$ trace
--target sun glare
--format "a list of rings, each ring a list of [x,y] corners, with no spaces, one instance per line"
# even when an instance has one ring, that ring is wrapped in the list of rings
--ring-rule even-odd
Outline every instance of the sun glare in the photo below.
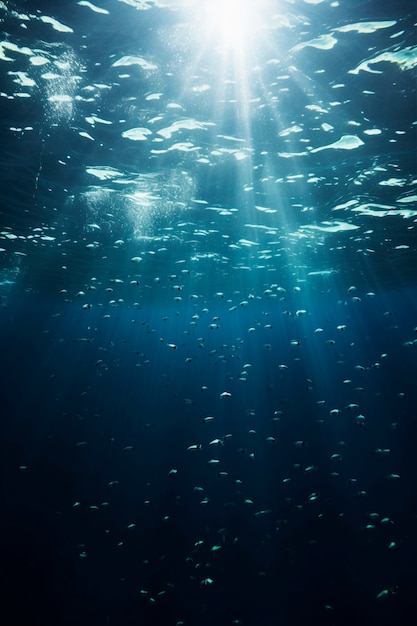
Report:
[[[237,52],[242,51],[250,40],[256,18],[256,9],[257,3],[253,0],[209,0],[206,5],[206,27],[209,37],[218,41],[224,49]]]

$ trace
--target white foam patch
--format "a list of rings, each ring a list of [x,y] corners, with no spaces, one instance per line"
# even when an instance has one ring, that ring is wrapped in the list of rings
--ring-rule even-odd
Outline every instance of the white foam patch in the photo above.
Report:
[[[118,1],[133,7],[139,10],[146,10],[152,8],[152,7],[155,3],[153,1],[145,0],[118,0]]]
[[[315,153],[323,150],[334,149],[353,150],[365,144],[360,138],[355,135],[344,135],[337,141],[331,144],[312,149],[310,152]]]
[[[45,57],[37,55],[35,56],[31,56],[29,60],[31,64],[35,66],[39,66],[44,65],[49,63],[49,60]]]
[[[316,48],[322,50],[330,50],[337,44],[337,39],[333,35],[329,34],[327,35],[320,35],[319,37],[297,45],[291,51],[297,51],[301,50],[306,47],[311,47]]]
[[[192,143],[190,142],[178,142],[169,147],[168,150],[171,151],[175,150],[184,152],[188,152],[200,149]]]
[[[332,233],[359,229],[359,226],[350,223],[339,221],[325,221],[319,224],[310,224],[302,227],[300,229],[315,230]]]
[[[155,64],[151,63],[142,57],[136,56],[123,56],[112,64],[112,67],[121,67],[137,65],[144,70],[149,71],[153,71],[159,69]]]
[[[92,141],[95,141],[95,139],[90,135],[86,132],[83,131],[79,132],[79,135]]]
[[[309,153],[305,152],[277,152],[278,156],[282,158],[292,158],[301,156],[305,156]]]
[[[255,206],[255,210],[256,208],[258,211],[270,214],[271,213],[276,213],[277,211],[277,209],[273,209],[266,207],[259,206]]]
[[[391,178],[384,180],[380,181],[378,184],[381,186],[394,186],[403,187],[406,183],[406,179],[402,178],[398,178],[392,177]]]
[[[34,54],[30,48],[26,47],[21,48],[15,44],[9,41],[0,41],[0,60],[12,62],[15,60],[11,57],[6,56],[4,51],[7,50],[30,56]]]
[[[398,199],[397,202],[400,203],[410,203],[417,202],[417,195],[410,195],[412,196],[408,196]]]
[[[189,118],[181,120],[175,122],[168,127],[158,130],[157,133],[166,139],[170,139],[174,133],[176,133],[181,130],[205,130],[207,125],[203,123],[197,122],[195,119]]]
[[[93,12],[101,14],[109,15],[111,13],[110,12],[95,5],[85,0],[81,0],[78,4],[78,5],[86,7],[92,10]]]
[[[153,134],[149,129],[142,127],[136,127],[138,128],[133,128],[123,132],[122,137],[129,139],[133,141],[146,141],[149,135]]]
[[[350,74],[359,74],[360,71],[365,71],[371,73],[380,74],[384,71],[373,69],[369,66],[385,62],[398,64],[401,70],[410,70],[417,66],[417,46],[412,47],[410,46],[396,52],[384,52],[374,57],[361,62],[357,67],[349,71]]]
[[[85,169],[87,173],[96,177],[101,180],[106,180],[113,179],[117,177],[123,177],[123,174],[118,170],[111,167],[104,166],[100,167],[92,166]]]
[[[30,87],[32,87],[36,85],[36,83],[33,79],[29,78],[25,72],[8,72],[9,75],[14,76],[13,81],[21,86]]]
[[[68,103],[72,102],[72,97],[68,95],[64,94],[55,94],[57,95],[53,95],[48,98],[48,101],[55,103]]]
[[[355,200],[350,200],[346,202],[335,206],[336,207],[333,207],[332,211],[335,211],[347,209],[351,207],[352,206],[357,204],[357,201]]]
[[[243,246],[248,247],[259,246],[259,243],[250,240],[244,239],[239,239],[238,243],[242,245]]]
[[[398,22],[394,20],[392,21],[378,21],[362,22],[350,24],[345,25],[334,29],[335,31],[342,32],[350,32],[355,31],[359,33],[368,34],[373,33],[380,29],[389,28],[395,25]]]
[[[334,29],[340,33],[349,33],[353,31],[366,34],[374,33],[378,30],[382,28],[390,28],[398,22],[395,20],[387,21],[389,20],[382,20],[378,22],[357,22],[353,24],[347,24]]]
[[[66,33],[74,33],[73,29],[63,24],[54,18],[53,18],[49,16],[41,16],[40,19],[43,22],[52,26],[53,29],[59,32]]]
[[[374,203],[367,203],[359,206],[351,210],[360,213],[360,215],[364,215],[382,218],[388,216],[401,216],[406,219],[417,216],[417,210],[405,209],[397,209],[391,206]]]
[[[90,116],[92,117],[87,117],[85,118],[87,122],[91,124],[93,126],[97,123],[107,125],[111,125],[114,123],[110,121],[105,119],[94,116]]]

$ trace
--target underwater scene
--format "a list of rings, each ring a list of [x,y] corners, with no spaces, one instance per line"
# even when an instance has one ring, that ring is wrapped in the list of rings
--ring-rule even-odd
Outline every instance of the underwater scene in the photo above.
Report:
[[[14,626],[411,626],[416,623],[417,555],[417,11],[415,1],[352,0],[0,0],[0,307],[1,625]]]

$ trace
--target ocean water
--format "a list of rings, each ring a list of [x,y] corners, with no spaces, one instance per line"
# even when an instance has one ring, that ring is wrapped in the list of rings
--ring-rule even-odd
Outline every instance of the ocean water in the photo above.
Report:
[[[414,625],[417,570],[417,304],[416,7],[414,2],[335,0],[96,0],[0,2],[0,304],[1,624],[8,626],[386,626]]]

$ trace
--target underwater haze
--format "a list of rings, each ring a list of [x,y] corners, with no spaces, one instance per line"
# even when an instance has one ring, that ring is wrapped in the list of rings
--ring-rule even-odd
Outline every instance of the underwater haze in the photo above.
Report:
[[[417,544],[417,8],[411,0],[8,0],[0,2],[0,307],[1,625],[15,626],[412,626],[416,620]]]

